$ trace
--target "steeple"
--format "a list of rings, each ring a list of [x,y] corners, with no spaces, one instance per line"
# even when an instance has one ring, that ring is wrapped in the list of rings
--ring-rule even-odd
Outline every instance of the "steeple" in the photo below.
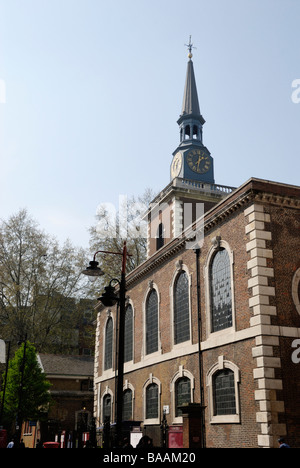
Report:
[[[203,143],[203,126],[205,122],[200,110],[196,82],[192,57],[192,49],[194,48],[190,36],[190,40],[187,46],[189,51],[188,56],[187,70],[184,91],[181,114],[177,122],[180,130],[180,142],[178,147],[173,153],[174,157],[171,166],[171,180],[177,177],[200,182],[214,183],[213,166],[213,159],[208,150]]]
[[[192,57],[193,57],[192,53],[193,45],[191,42],[191,37],[187,46],[189,51],[188,56],[189,60],[187,65],[187,69],[182,108],[182,112],[178,121],[177,122],[180,128],[180,142],[187,140],[197,140],[202,145],[202,126],[204,125],[205,121],[201,114],[200,109],[197,90]]]
[[[188,115],[192,114],[200,116],[201,115],[200,110],[197,91],[195,78],[193,64],[191,57],[187,66],[187,70],[185,86],[181,116],[188,114]]]

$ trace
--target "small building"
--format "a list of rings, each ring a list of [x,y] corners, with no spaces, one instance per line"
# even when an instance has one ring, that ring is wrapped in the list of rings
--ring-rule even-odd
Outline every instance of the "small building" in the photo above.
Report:
[[[73,445],[81,446],[83,434],[89,432],[92,426],[93,398],[93,384],[94,358],[91,356],[82,356],[43,354],[39,354],[40,363],[46,375],[52,386],[50,390],[52,401],[49,410],[47,422],[40,423],[26,422],[23,426],[22,437],[26,446],[31,448],[35,447],[37,439],[44,441],[53,441],[56,439],[63,442],[67,445],[67,440],[71,441]]]

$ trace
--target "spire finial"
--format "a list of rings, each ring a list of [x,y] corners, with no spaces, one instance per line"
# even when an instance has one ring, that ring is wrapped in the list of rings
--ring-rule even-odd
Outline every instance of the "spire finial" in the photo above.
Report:
[[[193,56],[192,51],[192,49],[196,49],[196,47],[194,47],[191,41],[191,34],[189,37],[189,44],[185,44],[186,48],[187,46],[189,51],[188,56],[188,57],[190,60]]]

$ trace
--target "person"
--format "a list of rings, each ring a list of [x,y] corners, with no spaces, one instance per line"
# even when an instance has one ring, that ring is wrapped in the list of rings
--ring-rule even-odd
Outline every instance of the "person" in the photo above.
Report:
[[[43,448],[43,443],[39,440],[41,439],[37,439],[36,448]]]
[[[147,449],[151,449],[153,446],[153,442],[151,438],[149,436],[145,435],[140,440],[136,448]]]
[[[26,448],[25,445],[25,444],[22,438],[20,442],[19,448],[24,448],[22,449]]]
[[[123,445],[122,448],[125,449],[133,449],[133,446],[131,445],[128,437],[124,437],[123,441]]]
[[[14,441],[12,438],[11,441],[8,443],[7,448],[14,448]]]
[[[285,443],[285,439],[282,437],[281,436],[278,440],[279,448],[290,448],[290,446],[289,445]]]

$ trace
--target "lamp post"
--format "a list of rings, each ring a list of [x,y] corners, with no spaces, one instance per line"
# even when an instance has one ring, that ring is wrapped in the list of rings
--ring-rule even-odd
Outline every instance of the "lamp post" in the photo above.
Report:
[[[98,266],[98,263],[95,259],[97,254],[102,253],[122,256],[122,261],[121,280],[114,279],[110,281],[109,286],[105,287],[105,291],[99,299],[105,307],[110,307],[119,302],[120,313],[119,314],[118,354],[117,373],[117,388],[116,403],[117,407],[116,416],[116,428],[117,444],[120,445],[122,434],[123,393],[124,360],[124,344],[125,322],[125,311],[126,289],[126,281],[125,277],[127,256],[132,256],[127,253],[126,241],[124,241],[122,253],[118,252],[112,252],[99,250],[94,255],[93,261],[90,262],[90,266],[81,273],[93,278],[104,274]],[[115,290],[111,283],[115,280],[119,285],[119,296],[116,295]]]

